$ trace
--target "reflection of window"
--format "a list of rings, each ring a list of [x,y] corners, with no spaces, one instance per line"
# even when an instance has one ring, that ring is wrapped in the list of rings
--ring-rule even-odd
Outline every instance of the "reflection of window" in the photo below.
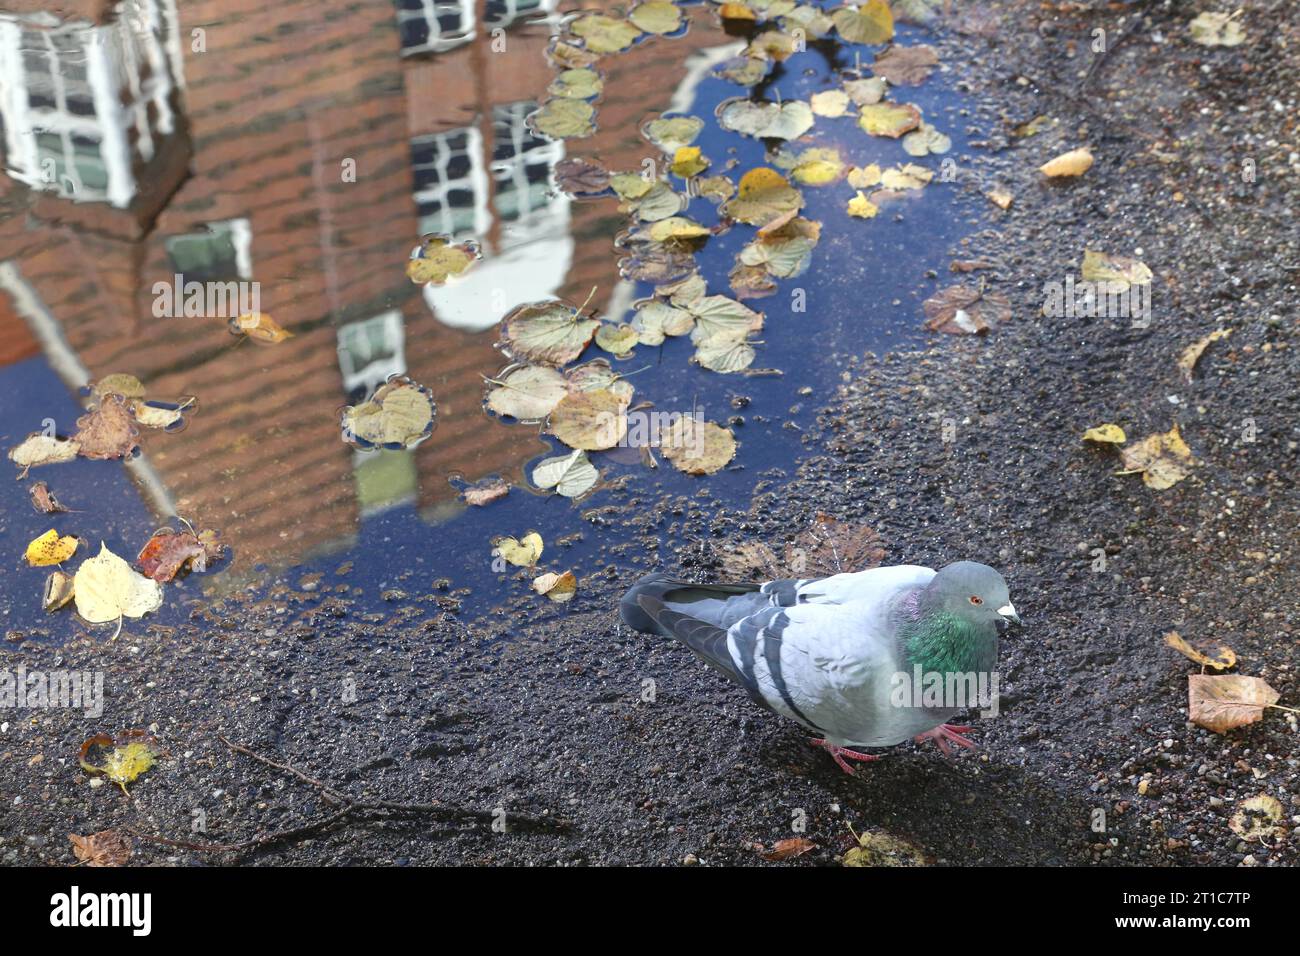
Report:
[[[567,199],[555,193],[550,186],[553,168],[564,155],[563,141],[548,141],[534,135],[527,127],[524,119],[537,108],[531,100],[493,107],[493,157],[492,172],[495,183],[494,208],[499,219],[504,223],[520,223],[528,226],[513,237],[522,241],[545,227],[554,214],[567,217]]]
[[[556,8],[557,0],[488,0],[484,18],[486,24],[493,26],[507,26],[519,17],[525,14],[535,12],[551,12]]]
[[[477,128],[467,127],[415,138],[411,142],[415,187],[421,234],[435,233],[461,239],[487,232],[486,176],[483,170],[481,137]]]
[[[251,232],[247,218],[207,224],[204,232],[167,237],[165,245],[174,271],[184,276],[187,281],[219,281],[237,279],[250,279],[252,275],[250,250]]]
[[[402,54],[407,55],[422,52],[441,52],[469,42],[475,35],[475,0],[396,0],[398,25],[401,39]]]
[[[360,401],[390,377],[405,372],[403,322],[401,313],[394,310],[366,320],[354,322],[340,327],[337,332],[339,360],[345,390],[353,403]]]
[[[153,158],[157,136],[173,129],[170,100],[173,84],[164,50],[167,28],[160,5],[171,0],[134,0],[119,18],[102,26],[77,25],[42,28],[12,19],[0,19],[0,107],[11,175],[28,185],[82,200],[109,201],[118,206],[128,205],[135,190],[135,161]]]

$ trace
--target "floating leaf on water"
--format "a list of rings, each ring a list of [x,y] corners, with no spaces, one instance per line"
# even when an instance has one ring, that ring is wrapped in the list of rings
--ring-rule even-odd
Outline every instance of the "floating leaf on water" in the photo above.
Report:
[[[540,557],[544,548],[543,538],[536,532],[528,532],[522,539],[506,536],[493,539],[494,553],[513,565],[520,567],[528,567],[534,565]]]
[[[630,202],[640,199],[650,192],[658,183],[653,179],[649,179],[638,173],[618,173],[610,177],[609,184],[619,198],[625,201]]]
[[[934,48],[927,45],[905,46],[894,45],[876,57],[871,67],[873,74],[886,79],[891,85],[921,85],[940,61]]]
[[[641,131],[644,138],[657,147],[666,155],[674,155],[679,149],[691,145],[704,128],[704,121],[697,117],[689,116],[658,117],[644,124]]]
[[[785,214],[797,211],[803,204],[802,194],[776,171],[766,167],[759,167],[749,171],[741,178],[737,196],[723,204],[720,211],[723,215],[747,224],[763,226]]]
[[[1100,443],[1121,444],[1127,441],[1125,431],[1119,426],[1108,422],[1085,430],[1082,436],[1082,440]]]
[[[232,334],[245,336],[251,340],[267,344],[277,344],[293,337],[293,333],[283,328],[267,313],[255,312],[242,314],[230,320],[229,327]]]
[[[1076,177],[1081,175],[1093,166],[1094,159],[1090,149],[1085,146],[1059,155],[1041,166],[1038,171],[1049,178]]]
[[[852,43],[879,44],[889,41],[894,36],[894,22],[893,15],[887,0],[867,0],[863,4],[855,6],[843,6],[831,11],[831,17],[840,36],[846,41]]]
[[[598,347],[617,356],[626,356],[638,343],[638,331],[630,325],[621,323],[615,324],[607,323],[601,325],[596,334],[595,341]]]
[[[108,734],[98,734],[84,741],[80,748],[79,765],[89,773],[102,774],[115,783],[126,793],[126,784],[134,781],[154,765],[158,756],[154,740],[142,731],[129,731],[116,739]],[[89,759],[93,749],[109,749],[102,764],[92,764]]]
[[[803,218],[793,218],[778,228],[763,232],[740,252],[737,259],[745,266],[763,266],[768,273],[779,278],[792,278],[801,273],[808,265],[813,251],[820,237],[820,224]]]
[[[214,536],[209,536],[209,544],[189,529],[178,530],[163,528],[155,532],[142,548],[136,560],[136,565],[145,576],[160,583],[170,582],[184,567],[201,572],[206,570],[207,562],[220,555],[221,547],[215,544]]]
[[[745,20],[754,21],[758,19],[758,15],[750,6],[740,2],[725,2],[718,8],[719,15],[725,20]]]
[[[668,0],[648,0],[632,8],[628,15],[628,20],[643,32],[650,34],[663,35],[675,32],[682,26],[682,12],[676,5]]]
[[[87,458],[105,460],[124,458],[135,448],[139,434],[134,423],[134,417],[128,408],[126,400],[119,396],[110,394],[102,397],[97,405],[77,420],[77,431],[71,439],[79,445],[79,454]]]
[[[1176,424],[1168,433],[1152,433],[1136,443],[1119,449],[1124,467],[1124,473],[1141,473],[1145,484],[1156,490],[1167,489],[1187,477],[1196,461],[1180,434],[1179,428]]]
[[[1212,12],[1202,12],[1190,22],[1189,27],[1192,40],[1199,45],[1210,46],[1238,46],[1246,40],[1245,33],[1240,23],[1236,18],[1242,12],[1239,10],[1232,14]]]
[[[878,104],[882,101],[887,90],[887,83],[882,77],[872,77],[845,81],[843,90],[858,107]]]
[[[1188,717],[1196,724],[1217,733],[1223,734],[1232,729],[1259,721],[1263,716],[1265,709],[1278,701],[1280,696],[1264,679],[1241,675],[1190,675],[1188,679]]]
[[[600,14],[587,14],[572,22],[569,28],[571,33],[584,39],[587,49],[597,53],[616,53],[628,48],[641,34],[642,30],[627,21]]]
[[[113,373],[97,381],[92,387],[92,394],[97,398],[101,398],[105,395],[110,394],[120,395],[126,398],[143,398],[146,393],[144,386],[136,376],[125,373]]]
[[[618,263],[620,275],[625,279],[659,283],[669,282],[685,276],[695,270],[696,264],[691,244],[679,242],[664,243],[653,240],[645,230],[633,229],[621,234],[615,239],[615,247],[627,253]]]
[[[1163,636],[1165,644],[1199,665],[1213,668],[1217,670],[1225,670],[1234,667],[1237,659],[1234,651],[1228,646],[1219,644],[1213,656],[1199,650],[1192,646],[1176,631],[1170,631]]]
[[[595,97],[603,91],[603,81],[598,73],[590,68],[577,68],[561,71],[551,83],[547,91],[551,96],[580,99],[587,100]]]
[[[1151,282],[1153,275],[1150,269],[1142,262],[1133,258],[1109,254],[1093,250],[1085,250],[1081,268],[1081,276],[1085,281],[1107,283],[1110,291],[1125,292],[1133,285],[1143,285]]]
[[[902,140],[904,151],[913,156],[919,157],[931,154],[944,154],[950,151],[952,146],[951,140],[947,135],[941,133],[928,123],[922,122],[918,129],[904,136]]]
[[[786,28],[791,30],[795,27],[801,28],[807,37],[818,38],[827,36],[834,28],[834,23],[830,16],[817,7],[809,4],[805,4],[796,7],[785,15],[787,21]]]
[[[436,407],[429,390],[403,377],[399,377],[383,384],[365,401],[358,405],[343,409],[342,422],[345,440],[355,444],[409,448],[426,438],[433,430],[436,414]]]
[[[952,286],[940,291],[923,303],[923,309],[927,319],[927,328],[951,334],[981,334],[988,331],[991,326],[1010,319],[1011,313],[1009,301],[1003,294],[986,292],[979,288],[967,286]]]
[[[541,489],[553,489],[560,495],[570,498],[580,497],[596,485],[599,479],[599,473],[596,468],[589,460],[585,451],[576,450],[570,454],[544,459],[532,471],[532,480],[535,486]]]
[[[546,53],[547,60],[551,65],[563,69],[588,67],[599,60],[599,54],[572,43],[560,37],[555,37]]]
[[[753,87],[765,80],[771,65],[771,61],[758,58],[739,56],[726,61],[715,70],[716,75],[743,87]]]
[[[111,551],[101,541],[101,552],[83,561],[74,575],[74,595],[78,612],[88,623],[99,624],[119,621],[123,618],[139,618],[161,607],[163,596],[161,585],[138,573],[123,559]]]
[[[67,605],[74,595],[74,577],[70,574],[61,570],[55,570],[48,575],[43,587],[42,606],[46,612],[52,612],[58,610]]]
[[[69,510],[62,505],[44,481],[38,481],[29,488],[29,497],[36,510],[44,514],[59,513],[65,513]]]
[[[691,335],[692,341],[698,344],[710,339],[728,338],[732,339],[741,338],[762,328],[764,318],[763,313],[752,310],[738,302],[725,296],[715,295],[705,297],[692,304],[689,309],[697,322]]]
[[[1275,836],[1284,836],[1287,831],[1283,825],[1285,813],[1283,805],[1275,798],[1266,793],[1240,801],[1237,805],[1237,809],[1229,821],[1229,828],[1246,842],[1263,842]]]
[[[576,198],[585,198],[598,195],[610,188],[611,175],[608,170],[596,163],[580,158],[569,157],[557,163],[554,168],[555,181],[558,188]]]
[[[553,367],[534,365],[514,366],[496,379],[490,379],[487,400],[488,407],[498,415],[509,416],[524,421],[539,421],[545,418],[569,389],[564,376]]]
[[[578,583],[577,579],[572,572],[567,571],[561,574],[550,572],[544,573],[535,578],[532,584],[533,589],[539,594],[547,597],[557,603],[565,603],[572,599],[576,591]]]
[[[461,492],[461,497],[468,505],[481,507],[506,496],[509,491],[509,484],[498,476],[492,476],[481,480],[464,488]]]
[[[710,475],[725,467],[734,457],[737,444],[731,432],[712,422],[702,422],[691,416],[680,415],[661,434],[661,452],[679,470],[690,475]]]
[[[851,167],[846,177],[848,185],[858,190],[870,188],[879,185],[882,179],[882,172],[880,166],[876,164],[871,164],[865,167]]]
[[[774,294],[777,290],[777,284],[765,267],[760,265],[748,265],[739,261],[733,267],[728,276],[729,285],[736,298],[742,300],[765,297]]]
[[[790,100],[780,103],[758,102],[745,98],[734,98],[722,102],[717,109],[718,122],[725,129],[756,138],[796,139],[814,126],[813,112],[807,103],[799,100]]]
[[[1229,328],[1217,330],[1205,336],[1186,348],[1181,354],[1177,362],[1177,366],[1186,382],[1190,384],[1193,380],[1193,374],[1195,366],[1206,349],[1211,343],[1226,338],[1231,335],[1233,330]]]
[[[630,404],[634,391],[632,383],[613,370],[608,360],[604,358],[598,358],[570,369],[565,374],[569,393],[608,390],[626,404]]]
[[[885,170],[881,175],[880,183],[886,190],[920,190],[933,179],[933,171],[914,164],[906,164],[901,166]]]
[[[707,339],[698,343],[692,359],[702,367],[723,374],[739,372],[752,366],[756,354],[751,344],[743,338],[731,338],[721,336]]]
[[[51,529],[29,542],[25,552],[25,559],[30,567],[39,567],[57,565],[71,558],[76,551],[80,542],[76,537],[69,535],[61,537],[55,529]]]
[[[860,107],[859,124],[864,131],[871,135],[897,138],[921,125],[921,115],[919,110],[911,104],[887,103],[881,102]]]
[[[848,94],[841,90],[829,90],[812,94],[809,101],[812,112],[816,115],[831,118],[840,117],[847,114],[850,101]]]
[[[586,391],[572,392],[559,402],[550,415],[546,431],[571,448],[592,451],[613,448],[623,439],[627,428],[626,410],[627,404],[623,397],[610,390],[595,389]]]
[[[502,341],[511,355],[517,359],[555,366],[562,366],[576,359],[590,342],[600,323],[595,319],[584,318],[571,306],[559,300],[521,305],[502,320]]]
[[[791,175],[799,182],[805,185],[820,186],[831,184],[843,176],[847,168],[836,148],[813,147],[796,154],[784,150],[773,160],[779,165],[790,170]]]
[[[848,201],[846,210],[850,216],[867,219],[876,217],[880,209],[859,189],[854,198]]]
[[[445,236],[429,235],[422,238],[420,246],[406,264],[406,275],[416,284],[444,285],[450,278],[463,274],[481,255],[478,245],[473,242],[454,244]]]
[[[594,124],[595,108],[585,100],[560,97],[555,97],[547,100],[540,109],[529,115],[527,123],[534,131],[553,139],[579,139],[591,136],[595,130]]]
[[[637,335],[638,343],[650,346],[657,346],[662,344],[666,337],[688,334],[694,326],[694,317],[686,310],[655,300],[643,304],[639,306],[631,324]]]
[[[701,238],[711,235],[711,230],[695,221],[684,217],[673,216],[656,222],[649,228],[649,235],[656,241],[663,242],[671,240],[685,240]]]
[[[696,180],[696,194],[715,202],[722,202],[732,197],[736,191],[736,186],[729,178],[724,175],[714,176]]]
[[[769,28],[756,35],[745,48],[744,55],[752,58],[777,62],[783,62],[796,52],[796,42],[794,37],[777,29]]]
[[[689,200],[687,196],[676,192],[666,182],[656,182],[644,196],[631,205],[640,219],[646,222],[658,222],[675,216],[685,208]],[[654,241],[664,241],[659,238]],[[651,232],[651,238],[655,238]]]
[[[76,859],[89,867],[116,867],[124,865],[132,856],[133,844],[129,837],[115,830],[110,829],[87,835],[68,834]]]
[[[705,295],[707,288],[704,278],[697,272],[677,281],[660,285],[655,288],[655,296],[668,298],[672,305],[682,308],[688,308],[693,303],[698,301]]]
[[[671,170],[673,174],[683,179],[687,179],[697,175],[709,167],[710,163],[708,159],[702,156],[700,147],[680,147],[674,154]]]
[[[30,468],[46,464],[67,462],[73,460],[80,453],[80,443],[74,440],[50,436],[40,432],[34,432],[18,445],[11,449],[8,454],[9,459],[22,469],[18,479],[25,478]]]

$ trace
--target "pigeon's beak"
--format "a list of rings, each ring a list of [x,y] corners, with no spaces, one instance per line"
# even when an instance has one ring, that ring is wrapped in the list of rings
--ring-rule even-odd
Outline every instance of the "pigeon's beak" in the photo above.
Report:
[[[997,609],[997,612],[1000,616],[1002,620],[1010,624],[1021,625],[1022,622],[1012,603],[1008,602],[1007,604]]]

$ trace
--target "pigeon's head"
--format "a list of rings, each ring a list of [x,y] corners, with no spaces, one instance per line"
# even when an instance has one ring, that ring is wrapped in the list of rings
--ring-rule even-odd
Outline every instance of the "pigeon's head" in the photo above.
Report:
[[[1000,634],[1011,624],[1021,624],[1020,619],[1010,599],[1008,586],[1000,573],[991,567],[973,561],[959,561],[946,566],[939,571],[926,588],[931,600],[959,618],[978,624],[992,624]]]

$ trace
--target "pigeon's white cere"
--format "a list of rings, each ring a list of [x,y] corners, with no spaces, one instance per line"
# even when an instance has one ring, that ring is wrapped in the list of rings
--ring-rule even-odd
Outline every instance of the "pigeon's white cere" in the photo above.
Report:
[[[1018,619],[1018,615],[1012,603],[1008,602],[1007,604],[997,609],[997,613],[1003,617],[1013,619]]]

